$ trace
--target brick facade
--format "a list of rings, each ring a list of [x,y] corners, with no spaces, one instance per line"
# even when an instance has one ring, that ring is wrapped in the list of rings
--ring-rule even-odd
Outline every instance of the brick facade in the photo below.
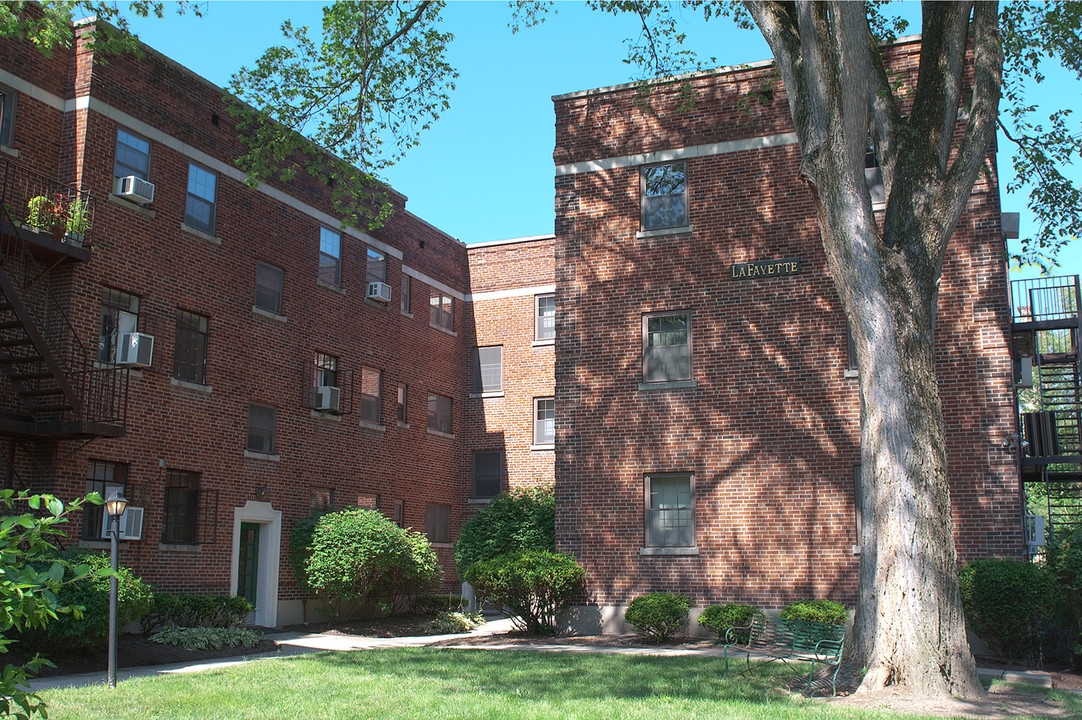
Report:
[[[556,343],[557,430],[556,474],[558,546],[577,555],[588,570],[587,589],[574,621],[580,628],[617,628],[622,608],[641,592],[668,590],[689,593],[700,606],[731,601],[772,609],[808,596],[855,602],[858,561],[854,479],[860,463],[860,404],[858,380],[848,361],[846,324],[820,242],[812,196],[798,179],[799,153],[783,88],[771,89],[770,65],[758,64],[691,79],[693,107],[681,110],[682,84],[662,85],[643,99],[635,85],[601,89],[554,97],[556,120],[556,283],[560,329]],[[956,537],[961,560],[1021,554],[1019,478],[1007,443],[1014,428],[1004,252],[994,154],[990,158],[955,234],[943,271],[937,325],[940,387],[946,422]],[[689,317],[691,373],[688,381],[644,383],[644,318],[657,313]],[[648,530],[649,489],[657,474],[690,476],[693,534],[674,546],[655,547]],[[640,216],[643,167],[685,162],[687,222],[667,230],[645,231]],[[797,274],[735,279],[741,263],[798,260]],[[893,47],[890,62],[902,76],[915,68],[915,43]]]

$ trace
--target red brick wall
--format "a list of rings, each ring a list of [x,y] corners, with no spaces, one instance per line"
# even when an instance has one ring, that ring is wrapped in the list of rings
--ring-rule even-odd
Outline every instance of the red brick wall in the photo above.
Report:
[[[773,71],[761,65],[692,81],[696,105],[689,111],[678,111],[679,87],[662,87],[641,103],[630,86],[556,98],[556,249],[557,313],[562,321],[556,344],[557,430],[556,474],[558,546],[575,554],[588,570],[586,604],[619,607],[644,591],[669,590],[690,593],[699,605],[731,601],[774,607],[812,596],[855,602],[857,572],[854,468],[861,460],[858,380],[847,377],[846,323],[822,252],[811,195],[798,180],[799,154],[796,144],[691,154],[686,163],[691,232],[639,238],[639,160],[574,169],[559,166],[792,132],[783,87],[758,97]],[[962,559],[1021,553],[1018,477],[1005,444],[1013,427],[1005,277],[997,185],[994,172],[979,185],[957,231],[943,273],[937,340],[959,554]],[[695,473],[695,556],[644,555],[644,476],[650,472]],[[644,312],[691,311],[693,388],[642,391],[641,324]],[[757,280],[732,280],[728,270],[734,263],[801,258],[798,275]],[[892,50],[897,68],[912,70],[915,45]]]

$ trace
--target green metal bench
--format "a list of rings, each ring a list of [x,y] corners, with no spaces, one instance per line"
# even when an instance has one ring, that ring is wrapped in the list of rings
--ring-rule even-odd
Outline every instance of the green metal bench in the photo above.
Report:
[[[728,674],[730,648],[735,653],[744,653],[747,667],[739,674],[744,674],[753,668],[751,662],[752,658],[765,657],[766,661],[753,666],[760,667],[776,660],[787,662],[791,660],[811,663],[804,690],[805,695],[811,687],[816,665],[834,664],[835,668],[829,677],[832,695],[836,694],[836,681],[841,651],[847,629],[845,625],[836,625],[800,620],[773,618],[767,619],[760,615],[754,618],[750,626],[727,628],[724,638],[725,675]]]

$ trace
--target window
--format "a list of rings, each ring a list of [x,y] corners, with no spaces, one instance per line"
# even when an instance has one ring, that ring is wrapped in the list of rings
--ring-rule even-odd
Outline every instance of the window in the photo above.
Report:
[[[366,282],[386,282],[386,259],[384,254],[372,248],[368,248],[367,253]]]
[[[251,404],[249,410],[247,450],[263,454],[275,454],[275,428],[276,408],[257,404]]]
[[[361,371],[361,421],[379,425],[381,418],[381,370],[362,366]]]
[[[309,487],[309,514],[328,511],[332,508],[333,500],[333,489],[324,487]]]
[[[338,287],[341,283],[341,265],[340,261],[341,245],[341,238],[340,233],[321,226],[318,279],[323,282]]]
[[[404,424],[408,424],[407,415],[408,385],[399,385],[397,389],[397,404],[396,402],[397,418],[398,422]]]
[[[870,141],[870,139],[865,158],[865,172],[866,180],[871,200],[873,204],[881,204],[886,202],[885,188],[884,184],[882,171]]]
[[[426,536],[429,541],[435,543],[445,543],[450,542],[449,530],[450,510],[450,506],[445,504],[426,504]]]
[[[401,312],[405,314],[411,314],[411,300],[410,296],[411,290],[411,276],[403,274],[402,277],[401,292],[401,296],[400,300],[401,304]]]
[[[94,460],[89,460],[87,470],[87,493],[98,492],[103,500],[107,500],[111,493],[115,491],[126,495],[126,483],[128,471],[128,465],[118,463]],[[83,539],[100,540],[102,536],[102,530],[105,510],[104,505],[97,505],[85,504],[83,508]]]
[[[454,332],[454,298],[444,294],[437,290],[432,289],[430,295],[430,325],[443,329],[449,332]]]
[[[149,141],[120,127],[117,134],[114,169],[114,177],[136,176],[144,180],[149,180],[150,146]]]
[[[501,451],[481,451],[473,453],[473,481],[472,496],[476,498],[489,498],[498,495],[501,489],[502,481],[502,468],[503,464]]]
[[[534,445],[554,445],[555,433],[555,402],[553,397],[534,398]]]
[[[177,318],[174,358],[174,377],[183,381],[199,384],[206,384],[206,368],[208,317],[181,310]]]
[[[647,231],[688,225],[685,163],[679,162],[643,167],[640,174],[641,224],[643,230]]]
[[[846,330],[847,352],[847,364],[845,374],[846,377],[855,377],[859,376],[859,365],[854,341],[852,333],[847,322]]]
[[[502,391],[502,346],[477,347],[473,351],[473,393],[494,393]]]
[[[197,525],[200,475],[196,472],[176,470],[168,470],[166,476],[162,543],[195,544],[197,540]]]
[[[190,227],[212,235],[215,228],[216,175],[210,171],[194,163],[190,163],[187,193],[185,217],[184,223]]]
[[[689,547],[694,545],[693,474],[659,474],[647,476],[645,484],[646,502],[646,546],[651,547]]]
[[[13,142],[13,135],[15,108],[15,101],[16,93],[4,87],[0,87],[0,145],[8,146],[12,146]]]
[[[547,340],[555,338],[555,296],[550,294],[548,295],[540,295],[535,297],[535,340]]]
[[[139,297],[111,288],[103,288],[101,328],[97,358],[98,362],[111,363],[117,362],[117,352],[124,335],[137,331],[139,307]]]
[[[277,315],[281,314],[282,307],[283,273],[282,269],[257,261],[256,276],[256,286],[255,307]]]
[[[400,527],[405,527],[404,514],[404,500],[395,500],[393,508],[393,522]]]
[[[681,312],[672,314],[651,314],[643,316],[643,382],[669,382],[691,379],[691,351],[690,312]]]
[[[315,368],[315,384],[317,387],[322,386],[338,386],[337,357],[317,352],[315,356],[314,364]]]
[[[451,398],[434,394],[429,394],[428,399],[428,412],[427,429],[448,434],[452,434],[452,402]]]

